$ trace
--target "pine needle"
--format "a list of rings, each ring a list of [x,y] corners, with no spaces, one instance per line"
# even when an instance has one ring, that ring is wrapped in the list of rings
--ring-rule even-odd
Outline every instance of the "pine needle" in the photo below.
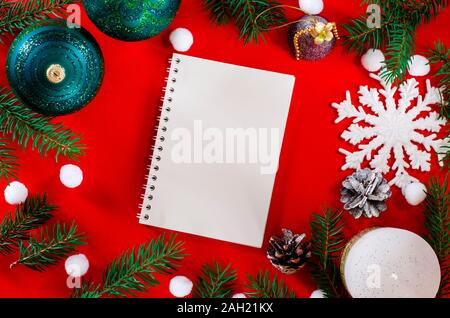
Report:
[[[231,18],[232,20],[232,15],[230,9],[230,3],[229,5],[230,0],[205,0],[204,2],[206,9],[210,11],[210,17],[214,24],[220,25],[224,25],[228,23]]]
[[[313,256],[310,262],[312,270],[312,276],[316,283],[319,289],[323,291],[327,298],[341,298],[347,295],[345,288],[341,280],[339,268],[335,263],[339,257],[344,245],[344,239],[343,230],[344,226],[342,222],[342,211],[335,211],[327,208],[322,215],[313,213],[313,220],[311,221],[312,239],[312,246],[311,248]]]
[[[53,213],[56,209],[56,207],[49,204],[47,201],[46,195],[42,196],[42,197],[38,195],[27,199],[24,203],[17,206],[15,213],[10,213],[5,217],[0,225],[0,254],[4,255],[13,252],[21,240],[27,240],[29,236],[29,231],[38,227],[53,217]]]
[[[450,128],[447,132],[447,136],[443,139],[445,140],[445,144],[441,147],[443,156],[442,161],[443,166],[448,170],[450,169],[450,133],[449,135],[450,130]]]
[[[0,14],[0,36],[5,33],[13,34],[15,30],[20,30],[33,23],[50,17],[55,17],[60,18],[67,16],[66,7],[67,4],[79,2],[81,0],[25,0],[23,1],[14,1],[11,3],[2,2]]]
[[[49,118],[36,113],[20,102],[13,94],[11,90],[4,88],[0,88],[0,125],[5,133],[11,134],[12,139],[17,141],[21,146],[26,147],[31,144],[32,149],[37,149],[44,157],[51,149],[56,151],[55,157],[57,161],[60,155],[73,159],[76,159],[83,154],[84,146],[80,142],[80,137],[76,135],[69,129],[58,123],[51,123]]]
[[[256,277],[249,274],[248,277],[248,283],[245,287],[250,290],[244,294],[248,295],[253,298],[296,298],[295,292],[291,289],[288,288],[283,280],[279,279],[277,275],[271,281],[270,276],[268,269],[264,272],[261,270]]]
[[[44,271],[46,267],[53,265],[63,259],[71,253],[75,251],[77,246],[85,244],[83,235],[79,233],[76,225],[74,222],[68,229],[64,223],[63,225],[58,223],[53,226],[51,233],[49,233],[48,227],[40,231],[39,237],[36,236],[30,237],[27,243],[20,241],[19,244],[19,249],[20,255],[18,259],[9,266],[12,268],[18,265],[23,265],[31,269],[38,271]]]
[[[441,93],[440,100],[440,116],[445,119],[450,120],[450,49],[445,44],[439,41],[435,45],[435,47],[429,50],[428,55],[430,64],[434,64],[439,65],[439,68],[434,75],[439,81],[440,93]],[[446,142],[442,148],[442,154],[444,155],[442,159],[443,166],[450,170],[450,130],[448,128],[446,137],[444,138]]]
[[[200,276],[198,277],[194,287],[193,296],[196,298],[228,298],[232,294],[235,280],[237,279],[236,270],[231,271],[230,268],[231,264],[227,265],[224,269],[218,262],[214,262],[214,265],[207,264],[203,265],[202,271]]]
[[[137,248],[133,248],[123,253],[116,259],[111,262],[103,272],[103,282],[100,284],[96,284],[91,281],[82,284],[81,289],[75,289],[72,297],[77,298],[123,297],[132,296],[139,292],[145,292],[149,288],[160,284],[154,274],[169,275],[179,266],[181,260],[185,257],[183,243],[175,240],[175,237],[171,238],[167,243],[163,234],[156,239],[152,239],[149,243],[144,243]]]
[[[440,104],[441,110],[441,116],[450,121],[450,48],[447,48],[443,42],[439,41],[435,45],[435,47],[429,51],[428,55],[430,64],[436,64],[440,65],[439,70],[433,75],[439,79],[439,86],[442,89],[441,94],[441,100]]]
[[[8,181],[11,179],[16,179],[18,170],[17,157],[13,153],[14,149],[10,148],[9,144],[7,139],[0,137],[0,177]]]
[[[450,296],[450,260],[449,256],[450,240],[450,196],[448,186],[448,174],[441,185],[438,179],[432,179],[429,183],[427,189],[427,195],[425,203],[425,223],[428,233],[425,237],[436,253],[440,262],[441,268],[441,283],[438,297],[446,298]]]
[[[409,67],[410,58],[414,55],[415,47],[414,40],[415,30],[413,26],[403,23],[392,24],[392,29],[390,33],[389,45],[387,46],[385,55],[386,57],[385,64],[386,66],[381,73],[381,77],[389,83],[402,80],[406,75],[406,71]]]
[[[209,13],[214,24],[221,25],[227,24],[233,19],[239,29],[240,37],[246,44],[250,42],[258,43],[259,38],[264,39],[264,33],[270,28],[283,24],[287,21],[282,8],[276,6],[280,5],[278,2],[270,0],[204,0],[205,6]],[[264,13],[262,12],[270,8],[274,8]]]
[[[0,10],[3,10],[10,7],[10,6],[14,4],[12,1],[6,0],[0,0]]]
[[[350,50],[353,50],[360,54],[361,56],[368,47],[376,49],[380,49],[386,41],[387,31],[390,25],[391,21],[385,16],[383,16],[382,21],[386,21],[381,24],[379,28],[370,28],[367,23],[367,16],[361,15],[357,18],[353,19],[351,24],[344,24],[343,27],[347,30],[348,35],[343,37],[344,43]]]

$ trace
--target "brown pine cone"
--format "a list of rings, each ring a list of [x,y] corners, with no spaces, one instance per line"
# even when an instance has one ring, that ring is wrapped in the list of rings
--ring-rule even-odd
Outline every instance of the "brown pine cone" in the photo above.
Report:
[[[278,268],[282,273],[289,274],[293,274],[305,265],[307,258],[311,257],[311,244],[303,239],[307,236],[304,234],[295,234],[291,231],[283,228],[283,237],[272,236],[269,241],[269,245],[267,249],[267,256],[274,267]]]

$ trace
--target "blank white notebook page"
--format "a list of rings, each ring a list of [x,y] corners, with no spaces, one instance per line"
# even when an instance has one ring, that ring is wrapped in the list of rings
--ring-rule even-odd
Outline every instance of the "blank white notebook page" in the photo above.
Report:
[[[172,58],[160,119],[140,216],[140,223],[255,247],[262,247],[263,240],[279,157],[295,79],[294,76],[217,62],[174,53]]]

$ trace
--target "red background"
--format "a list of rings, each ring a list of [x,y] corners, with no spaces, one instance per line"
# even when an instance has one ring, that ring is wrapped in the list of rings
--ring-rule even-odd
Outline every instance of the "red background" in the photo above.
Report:
[[[377,85],[362,67],[357,56],[347,53],[341,42],[330,56],[319,62],[294,61],[288,48],[285,29],[268,34],[266,43],[245,46],[238,38],[237,29],[232,25],[217,28],[211,24],[200,0],[184,0],[180,10],[172,25],[160,35],[147,41],[132,43],[117,41],[102,34],[89,20],[83,10],[82,25],[94,35],[103,50],[106,73],[102,88],[93,102],[80,112],[58,119],[83,136],[83,142],[89,147],[79,163],[84,172],[84,183],[77,189],[67,189],[59,182],[59,170],[64,160],[56,163],[51,156],[43,159],[37,152],[30,149],[17,151],[21,166],[18,179],[26,184],[31,194],[47,192],[52,203],[60,207],[55,219],[69,222],[75,220],[88,237],[88,244],[78,249],[90,259],[90,268],[87,276],[100,283],[102,269],[124,250],[151,239],[165,231],[138,224],[136,217],[149,156],[168,59],[173,51],[168,39],[170,31],[177,27],[186,27],[192,31],[195,41],[188,55],[296,75],[296,82],[265,238],[280,232],[283,227],[309,234],[309,223],[312,212],[319,212],[324,206],[339,207],[339,184],[351,172],[339,170],[345,159],[336,149],[348,146],[339,136],[349,123],[333,124],[336,114],[330,103],[343,101],[347,88],[355,95],[360,84]],[[239,280],[236,292],[241,292],[248,272],[254,275],[261,269],[269,269],[273,275],[277,272],[266,259],[265,249],[256,249],[180,233],[178,238],[184,241],[188,255],[177,273],[195,279],[203,263],[216,259],[225,265],[231,261],[233,268],[238,270]],[[0,297],[67,297],[71,292],[66,286],[66,275],[63,262],[40,274],[20,266],[10,271],[9,264],[16,258],[16,254],[0,257]],[[394,226],[424,234],[422,207],[411,207],[406,202],[398,189],[394,189],[386,211],[380,218],[355,220],[345,212],[346,234],[349,239],[363,228],[375,226]],[[450,45],[449,9],[429,24],[419,27],[416,39],[418,53],[425,52],[438,38]],[[360,0],[325,0],[325,8],[321,15],[340,25],[364,10],[359,4]],[[297,274],[283,277],[300,297],[308,297],[316,287],[305,268]],[[169,277],[159,277],[161,285],[141,295],[147,297],[171,297],[168,288]],[[7,85],[4,68],[9,42],[0,46],[1,65],[0,84]],[[433,155],[433,173],[418,175],[424,183],[433,175],[441,175]],[[0,217],[13,208],[0,199]],[[292,19],[299,18],[299,12],[288,13]],[[281,2],[296,6],[296,0]],[[0,190],[7,184],[1,180]]]

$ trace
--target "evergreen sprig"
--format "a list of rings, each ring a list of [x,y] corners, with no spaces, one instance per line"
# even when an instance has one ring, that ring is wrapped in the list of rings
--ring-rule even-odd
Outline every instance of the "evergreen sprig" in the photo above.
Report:
[[[48,227],[41,230],[39,236],[34,236],[29,238],[28,242],[20,241],[19,244],[19,249],[20,255],[18,259],[9,266],[12,268],[18,265],[23,265],[31,269],[38,271],[44,271],[46,267],[53,265],[66,257],[66,256],[75,251],[77,246],[85,244],[83,234],[78,232],[78,226],[73,222],[69,228],[65,224],[55,223],[50,233]]]
[[[450,259],[449,255],[450,249],[450,196],[448,186],[448,175],[447,175],[441,185],[438,179],[432,179],[429,183],[427,189],[427,195],[425,203],[425,223],[428,233],[425,237],[437,255],[441,266],[441,284],[438,296],[446,298],[450,296]]]
[[[46,195],[40,196],[38,195],[34,197],[28,198],[24,203],[17,206],[15,212],[7,215],[0,224],[0,254],[8,254],[14,251],[19,245],[20,241],[27,240],[29,237],[29,231],[38,227],[53,217],[53,213],[56,209],[56,207],[49,204],[47,201]]]
[[[183,242],[176,241],[174,237],[166,241],[165,236],[161,235],[157,239],[153,239],[149,242],[141,245],[137,248],[133,248],[125,252],[107,266],[103,273],[103,282],[100,284],[96,284],[91,281],[82,284],[81,288],[74,290],[72,297],[79,298],[122,297],[133,296],[139,292],[145,292],[148,288],[160,284],[154,274],[161,274],[166,275],[172,273],[179,265],[181,261],[185,256],[183,246]]]
[[[380,49],[386,46],[386,62],[387,69],[382,73],[382,77],[391,82],[396,80],[400,80],[405,76],[409,63],[411,57],[415,49],[414,38],[416,28],[421,24],[429,22],[433,16],[434,17],[440,13],[442,9],[448,6],[450,0],[363,0],[362,4],[370,5],[375,4],[379,6],[381,10],[381,19],[379,28],[369,26],[367,22],[369,15],[361,15],[344,26],[348,34],[343,36],[344,42],[350,50],[353,50],[360,54],[370,48]]]
[[[283,280],[279,279],[276,274],[272,281],[268,270],[264,272],[261,270],[256,277],[248,274],[248,283],[245,287],[249,290],[245,294],[253,298],[296,298],[295,292],[291,289],[289,289]]]
[[[236,270],[230,270],[231,264],[227,265],[224,269],[218,262],[214,262],[214,265],[207,264],[203,265],[202,269],[201,274],[197,279],[194,287],[193,296],[196,298],[227,298],[231,295],[233,291],[234,283],[237,279]]]
[[[442,159],[443,166],[446,167],[447,171],[450,169],[450,130],[447,131],[447,136],[443,139],[445,140],[445,144],[446,145],[442,146],[442,154],[444,155]]]
[[[4,10],[4,9],[9,7],[14,4],[14,3],[8,0],[0,0],[0,10]]]
[[[18,142],[21,146],[25,147],[29,144],[40,152],[44,157],[51,150],[55,150],[55,157],[57,161],[60,155],[74,159],[76,159],[83,154],[84,145],[80,144],[80,138],[68,128],[64,127],[62,124],[49,122],[52,118],[46,117],[36,113],[23,104],[15,97],[10,89],[4,88],[0,88],[0,126],[5,134],[10,134],[12,139]]]
[[[219,25],[223,25],[228,24],[231,19],[232,19],[232,15],[230,7],[231,1],[229,0],[205,0],[204,3],[207,10],[209,10],[210,16],[211,21],[216,24]]]
[[[0,178],[3,178],[9,181],[9,179],[13,179],[17,178],[17,169],[18,171],[17,157],[13,153],[14,149],[11,148],[7,139],[0,136]]]
[[[14,30],[20,30],[33,23],[50,17],[62,17],[67,15],[66,6],[71,3],[79,2],[79,0],[30,0],[9,2],[8,0],[1,0],[1,5],[2,11],[0,11],[0,35],[7,33],[13,34]]]
[[[435,44],[435,47],[430,50],[428,54],[430,63],[440,65],[438,71],[433,75],[439,78],[439,85],[442,89],[441,94],[441,100],[440,104],[441,108],[441,116],[449,120],[450,118],[450,48],[447,48],[443,42],[439,41]]]
[[[310,262],[312,270],[312,276],[316,283],[318,288],[322,290],[327,298],[341,298],[347,296],[342,280],[341,282],[340,272],[336,263],[344,246],[344,239],[343,230],[344,226],[342,222],[342,211],[326,208],[322,215],[314,213],[311,223],[312,239],[312,244],[311,249],[313,256]]]
[[[228,24],[233,19],[240,32],[240,38],[246,43],[253,42],[257,43],[260,38],[264,40],[264,33],[270,28],[280,25],[286,22],[287,20],[281,7],[276,7],[280,4],[276,1],[268,0],[204,0],[205,5],[210,14],[212,22],[218,25]],[[271,8],[272,10],[264,11]]]
[[[408,68],[410,59],[414,54],[415,47],[414,42],[415,29],[412,25],[405,23],[391,24],[392,29],[389,34],[389,43],[387,44],[385,56],[386,56],[385,65],[381,73],[382,78],[389,82],[393,82],[398,79],[401,79]]]

